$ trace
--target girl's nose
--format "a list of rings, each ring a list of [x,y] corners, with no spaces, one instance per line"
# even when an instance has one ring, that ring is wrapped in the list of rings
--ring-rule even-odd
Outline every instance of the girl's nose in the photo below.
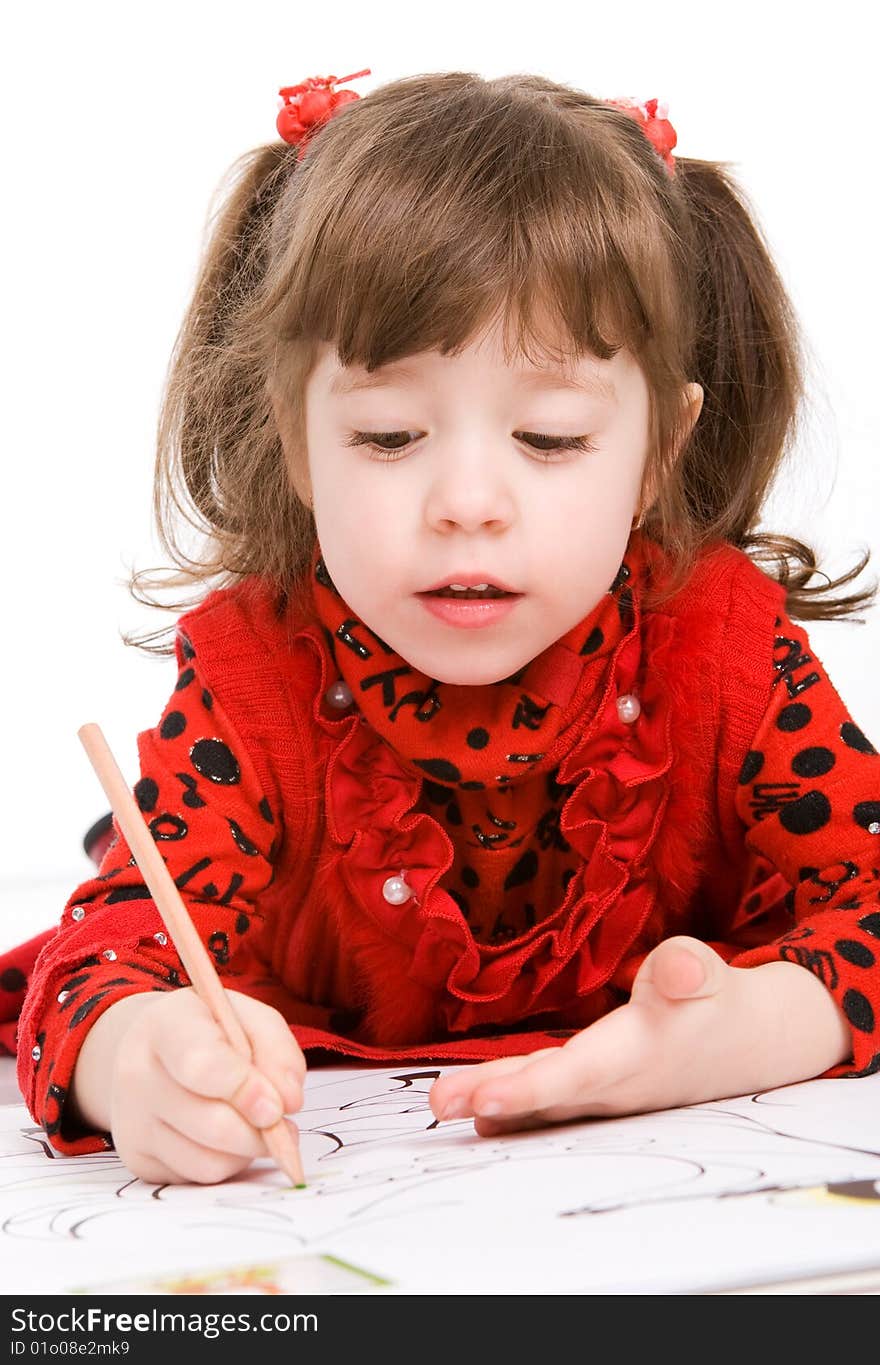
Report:
[[[441,454],[438,463],[438,472],[428,493],[426,514],[433,524],[455,524],[468,531],[487,525],[498,528],[513,521],[516,516],[516,498],[511,482],[511,451],[506,451],[508,466],[505,471],[503,453],[487,450],[484,442],[481,446],[471,445],[448,455]]]

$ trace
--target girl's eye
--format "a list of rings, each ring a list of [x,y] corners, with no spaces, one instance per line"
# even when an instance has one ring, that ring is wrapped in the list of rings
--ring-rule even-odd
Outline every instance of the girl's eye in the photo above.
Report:
[[[366,445],[377,452],[381,460],[394,460],[396,456],[393,452],[402,452],[410,443],[409,437],[418,438],[419,433],[405,431],[391,432],[367,432],[355,431],[344,443],[350,447]],[[515,433],[531,446],[532,450],[543,458],[555,451],[565,450],[596,451],[596,445],[586,436],[571,437],[546,435],[530,432]],[[545,446],[536,445],[532,442],[548,442]],[[405,438],[401,444],[395,444],[397,438]]]
[[[372,449],[378,451],[381,459],[393,459],[394,455],[381,443],[388,442],[392,451],[402,451],[409,442],[407,438],[411,436],[417,439],[418,433],[405,431],[395,432],[367,432],[355,431],[344,443],[349,446],[367,445]],[[402,444],[394,444],[395,439],[400,437],[405,438]]]
[[[534,442],[549,442],[546,446],[532,446],[536,453],[544,452],[549,454],[557,450],[563,450],[596,451],[596,444],[587,436],[568,437],[562,436],[543,435],[529,432],[517,433],[530,445]]]

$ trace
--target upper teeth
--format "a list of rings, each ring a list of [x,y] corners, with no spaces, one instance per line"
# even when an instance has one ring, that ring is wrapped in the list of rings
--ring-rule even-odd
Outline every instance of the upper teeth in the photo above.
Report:
[[[487,583],[473,585],[467,585],[455,583],[451,583],[446,586],[456,590],[466,591],[469,590],[484,590],[491,586]]]

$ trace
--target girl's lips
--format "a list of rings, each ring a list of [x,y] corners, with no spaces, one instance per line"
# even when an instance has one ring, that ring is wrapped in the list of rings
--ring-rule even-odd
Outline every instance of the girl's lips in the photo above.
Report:
[[[422,593],[416,596],[431,613],[447,624],[461,628],[470,629],[478,628],[493,624],[507,615],[521,599],[524,594],[513,594],[501,598],[471,599],[458,599]]]

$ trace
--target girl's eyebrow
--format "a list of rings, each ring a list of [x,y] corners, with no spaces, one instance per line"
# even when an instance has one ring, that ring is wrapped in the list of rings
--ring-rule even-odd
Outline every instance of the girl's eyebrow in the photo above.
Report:
[[[613,402],[617,397],[614,385],[597,377],[574,377],[553,365],[542,369],[520,369],[512,371],[518,381],[532,388],[545,388],[568,389],[589,394]],[[383,366],[380,370],[361,376],[351,376],[342,371],[331,380],[329,388],[332,395],[341,396],[360,391],[389,387],[396,384],[419,383],[419,374],[413,367],[403,362],[396,362]]]

